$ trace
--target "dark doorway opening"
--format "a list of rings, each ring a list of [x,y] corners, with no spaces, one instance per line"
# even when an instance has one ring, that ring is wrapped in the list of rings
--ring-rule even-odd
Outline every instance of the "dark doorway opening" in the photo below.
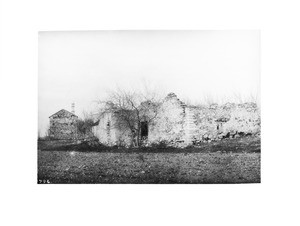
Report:
[[[146,121],[142,122],[141,123],[141,137],[144,138],[144,139],[148,137],[148,122]]]

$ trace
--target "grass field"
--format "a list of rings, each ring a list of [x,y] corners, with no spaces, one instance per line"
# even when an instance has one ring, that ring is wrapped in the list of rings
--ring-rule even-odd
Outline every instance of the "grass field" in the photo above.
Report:
[[[39,144],[38,159],[38,183],[142,183],[260,183],[260,139],[250,137],[234,140],[230,140],[214,143],[204,144],[200,147],[192,147],[185,149],[124,149],[89,151],[67,148],[69,151],[62,151],[59,147],[51,151],[49,147],[44,148]]]

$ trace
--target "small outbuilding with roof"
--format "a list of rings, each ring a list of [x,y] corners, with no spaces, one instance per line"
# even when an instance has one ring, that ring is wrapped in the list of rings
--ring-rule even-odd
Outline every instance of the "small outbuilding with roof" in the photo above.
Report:
[[[49,117],[50,121],[49,135],[51,139],[62,140],[76,139],[77,137],[77,128],[78,116],[64,109],[61,109],[61,110],[55,113]]]

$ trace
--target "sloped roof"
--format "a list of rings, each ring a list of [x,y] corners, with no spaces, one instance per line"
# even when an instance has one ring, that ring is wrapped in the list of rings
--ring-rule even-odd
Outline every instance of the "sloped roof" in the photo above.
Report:
[[[61,110],[55,113],[48,117],[50,118],[56,115],[58,115],[64,112],[68,114],[68,115],[72,115],[73,116],[78,117],[78,116],[64,109],[61,109]]]

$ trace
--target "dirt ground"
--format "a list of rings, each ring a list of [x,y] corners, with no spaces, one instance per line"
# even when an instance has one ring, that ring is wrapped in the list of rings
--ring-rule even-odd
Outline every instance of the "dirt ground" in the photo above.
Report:
[[[195,148],[184,149],[176,152],[168,152],[160,150],[140,150],[130,151],[126,150],[93,152],[75,151],[70,150],[66,151],[46,150],[40,149],[38,152],[38,183],[42,184],[57,183],[134,183],[150,184],[157,183],[161,184],[176,183],[260,183],[260,140],[248,138],[247,140],[243,140],[229,141],[224,143],[206,144],[207,149]],[[241,143],[245,146],[241,149]],[[227,142],[231,142],[229,146]]]

